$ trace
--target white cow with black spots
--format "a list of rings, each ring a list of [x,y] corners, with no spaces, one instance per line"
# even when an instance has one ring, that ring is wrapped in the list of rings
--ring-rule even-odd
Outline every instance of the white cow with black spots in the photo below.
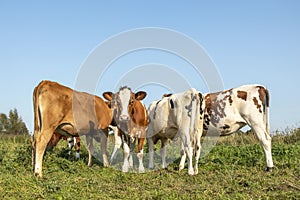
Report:
[[[162,162],[162,167],[167,168],[166,159],[166,144],[168,139],[173,139],[178,136],[182,141],[183,147],[188,159],[188,174],[193,175],[198,173],[198,162],[200,155],[200,140],[202,132],[203,122],[203,101],[202,94],[192,88],[182,93],[177,94],[167,95],[160,100],[152,102],[148,108],[149,118],[149,122],[147,130],[147,139],[149,147],[149,167],[150,169],[154,167],[153,163],[154,145],[158,140],[161,140],[162,146],[161,152]],[[192,166],[192,159],[194,155],[194,166]],[[180,169],[184,168],[180,165]]]

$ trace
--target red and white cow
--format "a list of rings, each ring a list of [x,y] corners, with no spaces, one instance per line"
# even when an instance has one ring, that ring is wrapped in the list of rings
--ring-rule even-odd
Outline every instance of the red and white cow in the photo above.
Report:
[[[117,124],[118,128],[118,133],[119,137],[121,137],[123,145],[124,161],[122,169],[123,172],[128,172],[129,168],[133,166],[133,163],[130,154],[132,154],[136,140],[138,140],[138,145],[136,151],[139,162],[139,172],[144,172],[143,160],[143,151],[144,141],[146,137],[146,130],[148,118],[147,110],[141,101],[146,97],[147,93],[143,91],[140,91],[136,93],[133,93],[130,88],[125,86],[126,87],[121,87],[117,93],[107,92],[103,93],[103,97],[107,100],[111,102],[111,106],[114,111],[114,118]]]
[[[147,131],[147,139],[149,147],[149,167],[150,169],[154,167],[153,163],[154,145],[159,140],[161,140],[162,146],[161,152],[162,162],[162,167],[167,168],[166,159],[166,145],[168,139],[173,139],[178,136],[180,137],[183,144],[183,149],[188,157],[188,174],[193,175],[198,174],[198,162],[200,155],[200,140],[202,132],[203,122],[203,98],[201,93],[192,88],[182,93],[167,95],[160,100],[152,102],[148,108],[149,116],[149,123]],[[194,157],[194,168],[192,164],[193,155]]]
[[[203,137],[207,134],[212,135],[216,134],[222,136],[227,136],[237,131],[246,125],[250,126],[257,137],[264,151],[266,161],[267,171],[272,171],[273,167],[271,148],[271,140],[269,124],[269,103],[270,99],[268,90],[264,86],[258,85],[245,85],[239,87],[215,93],[209,93],[205,95],[205,104],[204,125],[203,130],[204,128]],[[186,155],[183,155],[180,164],[181,167],[183,167]]]

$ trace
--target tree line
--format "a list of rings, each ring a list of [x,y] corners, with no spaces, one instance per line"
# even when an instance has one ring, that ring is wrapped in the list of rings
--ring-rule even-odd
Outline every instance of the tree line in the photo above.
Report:
[[[0,133],[3,134],[29,134],[29,132],[26,126],[21,117],[20,117],[16,108],[10,110],[8,116],[5,114],[4,113],[0,113]]]

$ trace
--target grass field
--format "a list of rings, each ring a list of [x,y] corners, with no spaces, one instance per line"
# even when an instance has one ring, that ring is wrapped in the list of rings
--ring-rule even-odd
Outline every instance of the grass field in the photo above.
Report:
[[[103,168],[101,163],[94,159],[95,163],[91,168],[87,167],[87,151],[82,147],[80,160],[75,161],[73,157],[67,158],[66,142],[61,142],[52,152],[48,152],[44,157],[43,168],[43,180],[39,180],[32,172],[30,138],[25,136],[0,136],[0,199],[300,199],[300,130],[296,129],[283,133],[279,133],[273,136],[273,156],[275,167],[272,173],[265,172],[265,160],[262,149],[253,135],[237,134],[221,139],[208,155],[201,158],[199,165],[199,174],[195,176],[187,176],[187,169],[177,172],[178,160],[168,166],[167,170],[162,169],[141,174],[135,173],[123,173],[114,168]]]

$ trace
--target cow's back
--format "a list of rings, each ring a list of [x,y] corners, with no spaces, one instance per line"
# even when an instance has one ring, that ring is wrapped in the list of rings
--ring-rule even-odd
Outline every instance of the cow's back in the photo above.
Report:
[[[59,84],[55,82],[47,81],[42,81],[36,88],[34,92],[35,94],[35,98],[38,98],[38,111],[40,115],[40,128],[60,128],[72,135],[74,135],[82,132],[84,134],[92,129],[96,130],[100,128],[102,129],[108,127],[112,119],[112,115],[111,111],[105,103],[100,97],[83,92],[79,92],[71,89],[65,86]]]

